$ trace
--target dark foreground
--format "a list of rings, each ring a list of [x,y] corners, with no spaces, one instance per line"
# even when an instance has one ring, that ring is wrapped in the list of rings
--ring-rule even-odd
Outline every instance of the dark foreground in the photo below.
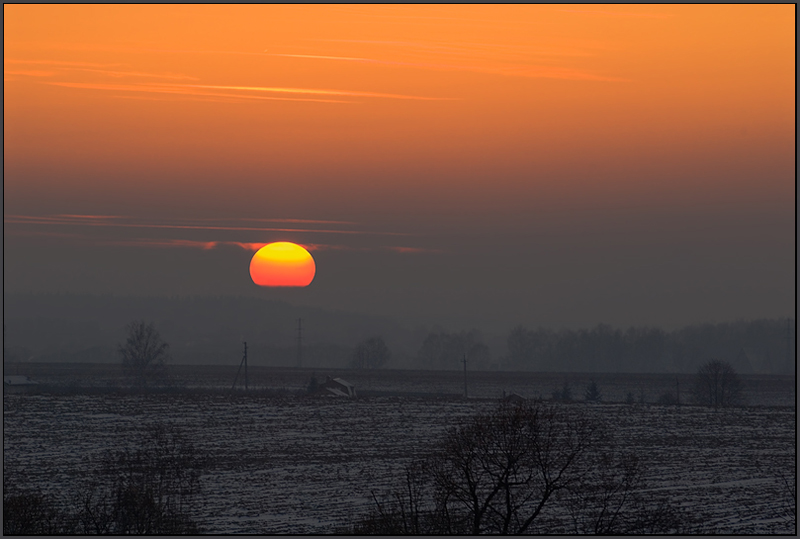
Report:
[[[503,390],[531,398],[544,397],[567,380],[579,399],[588,380],[594,377],[606,402],[589,405],[580,401],[555,406],[586,408],[613,428],[616,443],[640,455],[647,489],[690,511],[691,519],[686,528],[695,533],[795,533],[796,521],[789,509],[795,505],[782,479],[795,477],[795,407],[780,404],[794,402],[794,384],[779,377],[744,377],[750,406],[716,411],[696,406],[660,406],[653,403],[661,393],[676,387],[675,375],[566,375],[554,374],[468,373],[468,399],[463,399],[463,373],[394,371],[362,374],[349,371],[316,373],[291,369],[249,369],[249,392],[229,392],[236,371],[215,367],[176,369],[172,386],[141,391],[126,390],[110,366],[60,366],[62,371],[42,365],[25,373],[43,384],[35,393],[4,395],[4,480],[39,489],[66,505],[106,452],[133,446],[156,425],[169,425],[186,434],[206,463],[199,479],[201,490],[189,512],[206,533],[327,533],[347,528],[374,506],[373,497],[398,486],[405,464],[420,456],[461,418],[493,408]],[[303,391],[312,374],[344,377],[357,385],[359,399],[308,397]],[[637,395],[635,404],[623,404],[628,391]],[[688,388],[688,380],[678,379],[679,386]]]

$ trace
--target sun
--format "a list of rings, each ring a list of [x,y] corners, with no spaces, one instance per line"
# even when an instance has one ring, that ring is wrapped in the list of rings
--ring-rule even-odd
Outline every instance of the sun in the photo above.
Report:
[[[309,252],[302,246],[289,242],[274,242],[261,247],[253,256],[250,263],[250,276],[255,284],[266,287],[306,287],[313,281],[316,271],[315,261]]]

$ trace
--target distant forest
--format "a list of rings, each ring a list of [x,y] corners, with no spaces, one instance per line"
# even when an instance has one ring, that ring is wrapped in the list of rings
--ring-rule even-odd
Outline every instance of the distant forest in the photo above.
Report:
[[[378,336],[385,341],[391,356],[382,368],[439,369],[462,369],[464,358],[470,370],[494,370],[560,372],[694,372],[698,366],[714,357],[728,361],[741,373],[794,374],[796,361],[795,320],[783,318],[694,325],[670,331],[652,327],[615,328],[602,324],[586,330],[513,327],[504,335],[483,336],[478,329],[456,331],[418,326],[412,330],[390,318],[296,306],[287,303],[242,297],[195,297],[183,298],[129,297],[58,294],[4,295],[4,363],[29,362],[79,362],[102,363],[119,361],[116,346],[125,339],[125,326],[134,319],[153,321],[170,348],[173,362],[185,364],[239,364],[243,341],[247,340],[252,365],[293,366],[297,364],[298,318],[302,318],[302,366],[318,368],[349,368],[356,347],[367,338]]]

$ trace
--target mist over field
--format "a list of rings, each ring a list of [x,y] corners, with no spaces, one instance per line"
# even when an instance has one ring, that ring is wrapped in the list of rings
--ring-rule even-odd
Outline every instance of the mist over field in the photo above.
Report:
[[[302,318],[302,366],[341,368],[350,367],[356,345],[375,335],[384,339],[391,355],[383,368],[458,370],[466,353],[471,370],[487,371],[612,372],[693,372],[712,356],[731,362],[741,373],[794,374],[795,330],[794,319],[770,319],[744,320],[688,326],[670,331],[655,327],[613,327],[605,325],[576,329],[512,326],[505,333],[493,334],[474,327],[408,326],[391,318],[297,306],[285,302],[239,297],[153,297],[56,294],[4,295],[5,362],[118,362],[117,346],[124,341],[127,323],[140,319],[153,322],[169,346],[173,364],[239,364],[243,341],[249,343],[251,364],[269,366],[297,366],[297,319]]]

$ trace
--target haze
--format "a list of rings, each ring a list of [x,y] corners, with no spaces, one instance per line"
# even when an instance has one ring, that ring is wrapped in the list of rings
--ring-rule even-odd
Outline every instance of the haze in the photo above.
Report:
[[[187,296],[250,296],[312,307],[390,316],[402,321],[505,332],[515,325],[559,327],[655,325],[671,328],[693,323],[793,316],[795,305],[795,9],[793,5],[513,6],[137,6],[4,5],[4,293],[52,292]],[[248,272],[249,260],[261,244],[294,241],[310,248],[318,266],[315,281],[306,289],[276,290],[254,286]]]

